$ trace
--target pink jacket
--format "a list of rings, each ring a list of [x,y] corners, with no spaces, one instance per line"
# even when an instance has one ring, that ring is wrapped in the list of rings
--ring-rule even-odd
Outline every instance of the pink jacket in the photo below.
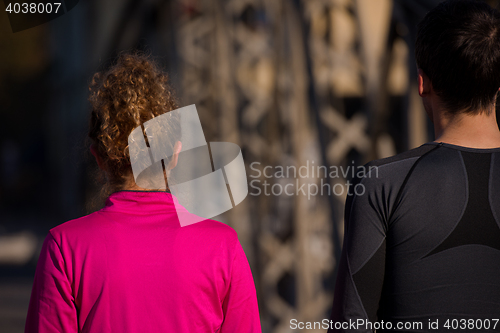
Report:
[[[120,191],[112,194],[107,200],[104,208],[94,213],[62,224],[50,230],[45,240],[38,263],[27,318],[25,332],[135,332],[219,332],[252,333],[261,331],[255,288],[248,262],[234,230],[223,223],[207,220],[180,228],[171,194],[162,192]]]

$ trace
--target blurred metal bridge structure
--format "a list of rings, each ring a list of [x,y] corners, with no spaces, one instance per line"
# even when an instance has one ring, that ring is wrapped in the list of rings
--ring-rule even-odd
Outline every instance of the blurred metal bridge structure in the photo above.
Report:
[[[393,2],[388,0],[347,0],[271,1],[245,0],[219,1],[180,2],[184,9],[177,21],[178,32],[177,41],[181,70],[181,92],[186,104],[197,103],[203,123],[212,126],[208,131],[219,140],[238,143],[244,150],[247,164],[258,161],[261,172],[265,166],[301,166],[311,164],[346,166],[353,162],[362,164],[370,159],[388,156],[397,152],[396,140],[400,151],[428,141],[427,122],[418,100],[410,91],[409,48],[410,32],[403,18],[397,21]],[[332,300],[332,286],[336,262],[340,255],[342,234],[342,208],[345,196],[271,196],[259,195],[248,199],[227,214],[227,222],[236,229],[252,266],[258,291],[264,332],[291,332],[290,319],[313,322],[328,318]],[[411,131],[406,138],[390,132],[391,111],[404,114],[394,125]],[[308,177],[305,183],[323,186],[320,177]],[[345,183],[346,179],[338,178],[325,180],[332,186]],[[398,8],[404,16],[405,8]],[[394,99],[399,106],[391,105]]]

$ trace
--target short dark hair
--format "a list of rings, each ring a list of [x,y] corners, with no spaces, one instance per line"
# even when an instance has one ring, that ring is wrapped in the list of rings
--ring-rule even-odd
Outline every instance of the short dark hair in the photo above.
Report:
[[[462,111],[471,114],[477,114],[495,102],[496,97],[500,84],[500,13],[482,1],[462,0],[449,0],[441,3],[427,14],[418,26],[415,53],[417,65],[430,78],[434,90],[442,100],[445,108],[450,113],[455,114]]]

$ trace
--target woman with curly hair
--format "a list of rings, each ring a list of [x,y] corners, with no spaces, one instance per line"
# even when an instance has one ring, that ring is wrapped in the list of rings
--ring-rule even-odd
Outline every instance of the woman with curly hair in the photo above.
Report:
[[[234,230],[226,225],[212,220],[206,220],[184,227],[180,226],[174,205],[174,198],[168,189],[147,190],[136,185],[132,171],[128,147],[128,137],[133,130],[147,121],[177,108],[167,77],[147,56],[136,54],[122,54],[111,68],[94,76],[90,86],[92,111],[89,134],[91,145],[90,149],[106,179],[104,190],[108,195],[104,208],[86,216],[62,224],[50,230],[46,238],[38,261],[26,324],[25,332],[231,332],[240,333],[261,331],[255,288],[248,262]],[[167,169],[175,167],[182,143],[174,140],[174,155],[165,167]],[[173,122],[170,135],[178,130]]]

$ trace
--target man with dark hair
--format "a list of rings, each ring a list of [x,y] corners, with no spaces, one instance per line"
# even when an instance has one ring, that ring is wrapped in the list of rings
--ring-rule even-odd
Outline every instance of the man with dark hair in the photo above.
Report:
[[[329,332],[390,332],[464,331],[471,332],[500,331],[500,133],[496,120],[495,103],[500,85],[500,13],[482,1],[444,1],[428,13],[418,27],[416,50],[419,92],[428,115],[434,123],[436,140],[404,153],[385,159],[370,162],[369,166],[378,166],[378,177],[366,177],[357,181],[366,188],[363,195],[349,197],[346,203],[344,246],[337,277]]]

